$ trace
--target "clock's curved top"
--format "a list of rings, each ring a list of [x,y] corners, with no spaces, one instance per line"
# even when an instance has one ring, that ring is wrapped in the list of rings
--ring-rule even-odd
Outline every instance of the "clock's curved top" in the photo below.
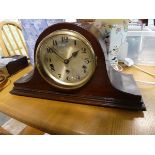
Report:
[[[39,44],[43,39],[44,38],[48,35],[55,31],[63,29],[67,29],[75,31],[79,33],[85,37],[90,43],[91,44],[93,49],[97,48],[98,46],[98,48],[99,49],[97,50],[96,51],[96,55],[98,55],[103,56],[98,51],[99,50],[100,50],[102,50],[100,46],[100,44],[98,40],[96,38],[90,31],[79,26],[75,23],[69,23],[65,22],[67,23],[58,23],[50,26],[43,31],[39,36],[36,42],[34,50],[34,55],[36,52],[36,50]],[[35,59],[35,56],[34,57]]]
[[[70,28],[70,24],[65,25],[64,27],[59,29],[59,24],[57,24],[58,27],[49,33],[46,33],[46,29],[41,36],[42,40],[41,39],[36,49],[35,58],[35,63],[41,76],[50,84],[59,88],[64,89],[75,89],[81,87],[89,81],[93,74],[95,70],[96,64],[96,59],[95,52],[94,52],[92,44],[85,37],[81,32],[75,31],[75,28],[73,24],[73,28]],[[46,36],[44,34],[45,32]],[[84,31],[86,34],[85,30]],[[81,27],[80,30],[81,31]]]

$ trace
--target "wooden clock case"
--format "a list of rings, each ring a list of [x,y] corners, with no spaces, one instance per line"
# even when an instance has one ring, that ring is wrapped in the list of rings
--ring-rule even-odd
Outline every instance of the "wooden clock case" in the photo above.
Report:
[[[104,61],[107,56],[105,50],[106,50],[102,39],[98,30],[93,27],[86,29],[76,24],[70,23],[60,23],[51,26],[44,30],[42,34],[39,37],[36,43],[34,53],[35,54],[38,45],[44,37],[53,32],[60,29],[67,29],[79,32],[81,34],[90,42],[94,50],[97,57],[97,66],[94,74],[89,82],[82,87],[78,89],[74,90],[62,90],[55,87],[47,83],[41,76],[38,71],[36,65],[33,70],[29,73],[15,82],[13,90],[10,92],[13,94],[27,96],[47,99],[52,100],[57,100],[61,101],[78,103],[83,104],[87,104],[99,106],[104,106],[122,108],[136,110],[146,110],[139,91],[135,82],[132,76],[128,75],[118,72],[112,68],[108,61]]]

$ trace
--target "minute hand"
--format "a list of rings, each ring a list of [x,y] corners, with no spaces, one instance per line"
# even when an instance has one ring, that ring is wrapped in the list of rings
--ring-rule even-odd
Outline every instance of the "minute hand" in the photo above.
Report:
[[[53,46],[53,51],[58,57],[64,61],[64,58],[62,57],[58,54],[57,54],[56,50],[57,51]]]

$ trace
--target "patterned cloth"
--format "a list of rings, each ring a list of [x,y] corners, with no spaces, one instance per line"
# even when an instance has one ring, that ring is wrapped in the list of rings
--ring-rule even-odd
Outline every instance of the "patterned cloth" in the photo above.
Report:
[[[107,49],[108,59],[111,65],[116,69],[117,67],[116,68],[114,67],[118,65],[118,57],[119,59],[119,60],[123,60],[127,55],[127,44],[126,39],[128,26],[127,23],[128,20],[118,19],[101,19],[97,20],[96,19],[95,25],[100,31],[104,40],[106,44]]]
[[[22,26],[23,34],[27,45],[28,51],[28,55],[29,53],[31,63],[34,64],[34,51],[35,43],[38,37],[44,29],[48,28],[47,27],[56,23],[64,22],[66,20],[62,19],[20,19],[20,21]]]

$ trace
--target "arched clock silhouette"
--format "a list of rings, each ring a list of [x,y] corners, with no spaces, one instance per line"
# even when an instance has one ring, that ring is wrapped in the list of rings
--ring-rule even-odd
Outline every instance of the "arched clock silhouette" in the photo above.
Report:
[[[34,70],[27,75],[21,78],[14,83],[14,87],[11,92],[12,94],[28,96],[68,102],[71,102],[83,104],[87,104],[99,106],[105,106],[129,109],[138,110],[145,110],[145,106],[137,86],[132,76],[123,74],[113,69],[106,59],[107,57],[104,44],[99,31],[95,27],[91,26],[84,25],[84,27],[79,24],[81,23],[60,23],[51,26],[44,30],[40,35],[36,42],[34,53],[34,57],[35,65]]]

